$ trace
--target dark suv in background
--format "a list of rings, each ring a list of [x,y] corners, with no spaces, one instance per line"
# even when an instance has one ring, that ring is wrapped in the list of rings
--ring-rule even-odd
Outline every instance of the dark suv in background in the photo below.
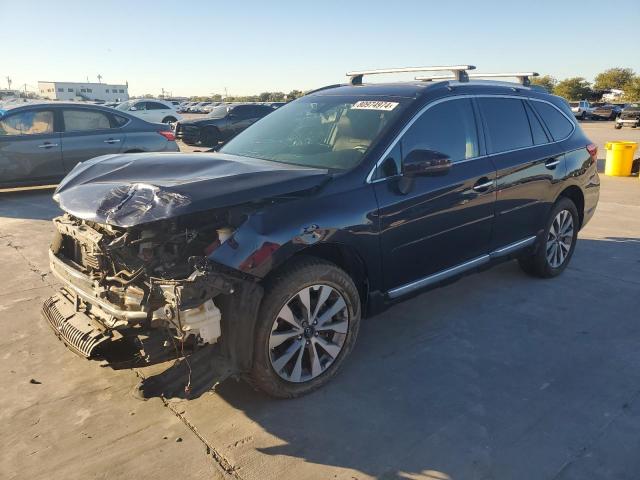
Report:
[[[214,147],[227,141],[261,118],[274,111],[277,106],[254,104],[224,104],[216,107],[204,118],[189,120],[184,120],[177,123],[175,129],[176,137],[189,145]]]
[[[120,336],[167,329],[181,342],[208,343],[218,355],[207,361],[230,363],[224,371],[239,374],[272,396],[284,397],[301,396],[333,378],[354,346],[361,318],[375,314],[394,302],[497,263],[516,257],[525,272],[546,279],[560,274],[572,258],[579,230],[593,217],[599,195],[599,179],[596,167],[597,149],[584,134],[565,101],[528,84],[528,76],[520,75],[523,84],[468,79],[468,66],[454,66],[455,79],[404,83],[362,84],[364,74],[443,69],[439,67],[349,73],[351,83],[319,89],[269,114],[212,154],[149,155],[132,162],[128,155],[99,158],[75,168],[53,195],[66,214],[54,220],[57,232],[50,251],[51,269],[63,286],[60,293],[46,301],[43,312],[58,336],[82,356],[99,356],[102,347]]]

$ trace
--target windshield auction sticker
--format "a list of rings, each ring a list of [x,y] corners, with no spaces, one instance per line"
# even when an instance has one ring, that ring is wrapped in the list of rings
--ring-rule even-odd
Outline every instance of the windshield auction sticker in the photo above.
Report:
[[[394,109],[398,104],[397,102],[373,101],[358,101],[353,105],[352,109],[371,110],[375,110],[390,111]]]

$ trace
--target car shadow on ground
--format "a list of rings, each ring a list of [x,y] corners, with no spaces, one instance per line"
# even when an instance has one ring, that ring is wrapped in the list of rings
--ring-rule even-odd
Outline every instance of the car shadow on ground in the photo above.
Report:
[[[8,191],[0,191],[0,217],[21,219],[44,220],[50,220],[56,216],[63,213],[52,199],[52,195],[54,190],[53,187],[36,190]]]
[[[284,455],[314,463],[353,469],[382,479],[509,478],[552,478],[574,454],[594,447],[592,439],[605,428],[616,429],[602,412],[618,415],[640,381],[637,313],[640,309],[640,238],[613,237],[603,240],[580,239],[571,265],[558,279],[542,280],[525,276],[514,261],[408,300],[363,323],[357,345],[343,372],[325,387],[305,397],[292,400],[275,400],[251,389],[245,382],[225,381],[215,391],[226,402],[279,440],[280,446],[255,447],[267,456]],[[192,399],[209,389],[214,382],[206,375],[208,360],[199,365],[191,358],[199,373],[192,376]],[[184,381],[185,365],[183,361],[162,378]],[[201,421],[216,421],[214,415]]]

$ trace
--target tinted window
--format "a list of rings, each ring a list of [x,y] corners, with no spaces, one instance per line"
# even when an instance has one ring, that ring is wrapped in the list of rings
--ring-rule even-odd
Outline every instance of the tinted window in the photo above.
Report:
[[[65,131],[84,131],[108,129],[111,127],[108,116],[102,112],[83,109],[82,110],[66,109],[63,112],[63,116],[65,127]]]
[[[115,115],[112,117],[114,117],[117,127],[121,127],[125,125],[129,122],[129,119],[125,117],[119,115]]]
[[[156,102],[146,102],[147,104],[146,110],[154,110],[169,109],[169,107],[163,104]]]
[[[539,113],[555,141],[561,140],[567,137],[573,131],[573,124],[561,113],[554,107],[548,103],[535,101],[533,104],[535,109]]]
[[[231,113],[240,118],[250,118],[252,115],[253,111],[253,107],[249,106],[241,105],[243,106],[238,106],[232,109],[230,113]]]
[[[503,98],[479,98],[478,100],[483,115],[487,125],[490,151],[493,153],[508,151],[533,145],[532,137],[523,102],[519,99]]]
[[[411,151],[416,149],[433,150],[446,154],[453,162],[478,156],[478,142],[476,125],[471,101],[466,99],[446,101],[430,108],[412,125],[402,138],[402,144],[403,156],[407,156]]]
[[[139,102],[131,105],[131,106],[136,108],[138,111],[147,109],[148,102]]]
[[[535,114],[531,109],[529,105],[525,103],[527,114],[528,116],[534,143],[536,145],[544,144],[550,142],[538,118]]]
[[[53,132],[53,111],[28,111],[6,116],[0,120],[0,136],[13,135],[23,135],[46,134]]]

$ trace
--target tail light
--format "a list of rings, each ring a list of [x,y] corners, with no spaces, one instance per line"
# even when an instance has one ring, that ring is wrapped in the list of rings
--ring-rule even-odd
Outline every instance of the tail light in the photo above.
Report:
[[[598,149],[597,145],[593,144],[590,144],[586,146],[586,148],[587,150],[592,159],[595,161],[597,160]]]
[[[157,132],[168,140],[166,141],[175,141],[176,138],[174,133],[171,131],[159,131]]]

